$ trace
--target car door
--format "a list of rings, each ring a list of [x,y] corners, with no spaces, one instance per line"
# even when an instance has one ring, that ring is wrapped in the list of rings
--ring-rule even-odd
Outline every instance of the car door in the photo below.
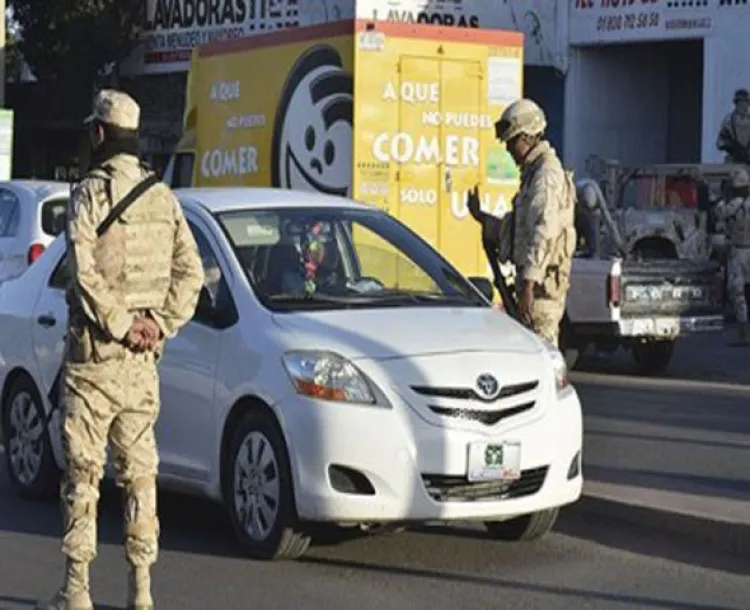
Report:
[[[56,255],[58,259],[47,281],[42,287],[38,297],[33,306],[32,317],[32,336],[34,351],[40,374],[41,392],[46,395],[49,391],[61,365],[64,351],[64,342],[67,323],[68,308],[65,298],[65,292],[68,281],[68,267],[63,261],[63,255],[64,247],[58,247]]]
[[[218,250],[209,230],[199,218],[188,216],[188,222],[198,245],[206,276],[205,288],[211,296],[208,308],[198,309],[193,319],[183,327],[175,338],[169,341],[160,364],[161,412],[156,428],[162,467],[161,474],[168,477],[189,480],[195,484],[206,482],[212,467],[216,450],[212,443],[217,436],[215,432],[216,421],[214,411],[215,375],[225,324],[218,321],[214,314],[228,304],[231,299],[222,268],[223,260],[215,254]]]

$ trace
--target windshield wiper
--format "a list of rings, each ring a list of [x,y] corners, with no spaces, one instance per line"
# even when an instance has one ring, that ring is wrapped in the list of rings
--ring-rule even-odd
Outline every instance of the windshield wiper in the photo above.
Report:
[[[360,301],[356,298],[344,297],[339,297],[318,293],[306,294],[283,293],[268,296],[267,300],[273,302],[306,303],[323,303],[343,305],[349,305]]]
[[[374,294],[372,299],[385,300],[408,300],[419,303],[437,303],[442,302],[465,303],[475,303],[469,298],[462,295],[450,295],[441,293],[406,291],[392,290]]]

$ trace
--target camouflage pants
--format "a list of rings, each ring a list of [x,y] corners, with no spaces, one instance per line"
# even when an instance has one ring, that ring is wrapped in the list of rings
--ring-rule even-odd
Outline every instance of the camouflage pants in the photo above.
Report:
[[[748,322],[748,305],[746,299],[745,287],[750,283],[750,248],[738,248],[732,247],[729,253],[727,264],[727,280],[728,296],[734,308],[737,321],[743,323]]]
[[[97,555],[97,507],[100,483],[105,467],[107,446],[111,449],[118,486],[124,488],[125,551],[128,561],[135,566],[149,566],[157,561],[159,526],[157,514],[155,481],[158,468],[158,456],[154,433],[160,402],[157,370],[152,354],[128,354],[125,359],[96,364],[67,364],[63,375],[62,394],[63,416],[63,443],[66,465],[61,488],[61,499],[64,528],[62,552],[74,561],[91,562]]]
[[[531,310],[531,328],[534,332],[554,345],[559,347],[559,327],[564,314],[565,305],[565,301],[554,300],[550,299],[533,299]]]

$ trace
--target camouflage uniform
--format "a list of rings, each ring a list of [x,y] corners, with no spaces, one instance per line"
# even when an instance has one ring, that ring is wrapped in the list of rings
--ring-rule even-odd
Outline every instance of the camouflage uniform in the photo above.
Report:
[[[177,200],[165,184],[159,182],[123,213],[104,235],[97,239],[96,229],[114,205],[149,174],[135,155],[115,154],[105,164],[107,171],[95,169],[86,176],[72,195],[68,217],[67,239],[72,282],[68,291],[69,317],[62,381],[63,441],[66,467],[60,491],[64,526],[62,549],[68,560],[65,583],[54,599],[41,608],[92,609],[88,583],[88,565],[97,555],[96,523],[98,492],[109,444],[113,456],[118,486],[125,488],[125,550],[130,569],[129,608],[151,609],[149,567],[157,561],[159,525],[157,516],[155,483],[159,460],[153,431],[160,405],[157,366],[166,338],[171,338],[193,315],[204,276],[197,247]],[[95,119],[127,129],[138,129],[139,108],[131,98],[118,92],[103,91],[95,102]],[[161,329],[162,339],[153,351],[133,351],[123,342],[136,318],[149,315]]]
[[[734,307],[738,326],[739,340],[744,343],[748,342],[748,305],[746,297],[746,290],[750,282],[750,197],[746,194],[720,203],[716,206],[716,218],[724,226],[730,246],[727,263],[727,286],[730,299]],[[732,188],[737,189],[750,189],[750,177],[746,170],[738,170],[732,177]]]
[[[717,139],[717,148],[725,153],[725,161],[736,163],[750,163],[750,109],[741,110],[737,108],[722,121]],[[750,93],[744,89],[740,89],[735,92],[734,100],[735,104],[750,102]]]
[[[559,326],[564,313],[573,256],[576,248],[575,214],[576,192],[572,173],[564,169],[555,151],[547,141],[541,140],[529,153],[523,162],[520,188],[514,200],[514,211],[500,219],[484,214],[484,230],[491,234],[490,240],[496,243],[500,261],[510,260],[516,267],[516,294],[521,296],[524,281],[534,281],[534,297],[531,308],[531,329],[553,344],[558,345]],[[521,100],[507,109],[500,122],[509,121],[510,127],[506,128],[503,139],[507,141],[520,133],[535,135],[542,133],[547,124],[541,109],[528,100]]]

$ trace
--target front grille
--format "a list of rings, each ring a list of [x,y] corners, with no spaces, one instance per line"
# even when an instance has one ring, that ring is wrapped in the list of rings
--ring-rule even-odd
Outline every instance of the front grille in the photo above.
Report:
[[[520,478],[513,482],[482,482],[472,483],[468,481],[466,477],[452,477],[436,475],[423,474],[422,479],[428,494],[437,502],[465,502],[495,500],[499,501],[530,496],[538,492],[544,484],[549,467],[543,466],[522,471]]]
[[[449,408],[433,406],[428,407],[436,414],[446,417],[450,417],[463,420],[476,421],[486,425],[494,425],[503,420],[527,411],[533,408],[535,402],[531,401],[514,407],[500,410],[491,410],[485,411],[481,410]]]
[[[502,387],[499,393],[495,398],[488,400],[482,397],[470,388],[429,387],[425,386],[412,386],[412,390],[419,394],[426,396],[456,399],[463,400],[476,400],[482,402],[492,402],[528,392],[537,388],[539,384],[539,380],[535,381],[509,385]]]

